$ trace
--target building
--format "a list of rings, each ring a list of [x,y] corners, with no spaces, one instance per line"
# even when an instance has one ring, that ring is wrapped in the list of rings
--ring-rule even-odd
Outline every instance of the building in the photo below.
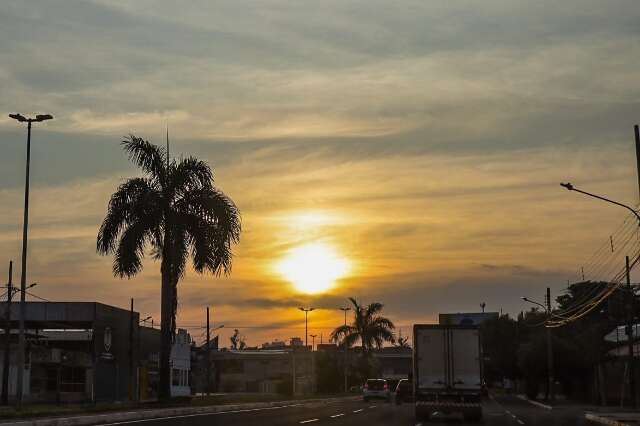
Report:
[[[23,394],[25,401],[40,402],[122,401],[154,398],[153,386],[157,390],[160,338],[159,330],[140,326],[139,313],[95,302],[26,302],[25,308],[26,348],[26,363],[22,371],[24,383]],[[15,397],[18,369],[16,365],[18,317],[19,303],[11,304],[10,341],[9,397]],[[172,354],[180,371],[189,370],[190,358],[184,361],[184,349],[174,348]],[[175,391],[184,395],[186,382],[182,380]],[[4,351],[0,351],[0,375],[3,367]],[[0,312],[6,312],[7,303],[0,303]]]
[[[249,348],[242,350],[218,350],[217,345],[209,351],[209,366],[207,366],[207,355],[206,344],[199,347],[192,346],[192,364],[194,369],[191,376],[195,394],[206,393],[208,383],[210,392],[237,392],[280,393],[291,394],[294,390],[298,394],[310,392],[312,379],[311,351],[305,348],[300,338],[292,338],[290,346],[279,340],[263,344],[261,349]],[[207,374],[211,375],[207,382]]]
[[[443,313],[439,314],[439,324],[444,325],[481,325],[484,321],[492,319],[499,319],[499,312],[476,312],[474,313]]]

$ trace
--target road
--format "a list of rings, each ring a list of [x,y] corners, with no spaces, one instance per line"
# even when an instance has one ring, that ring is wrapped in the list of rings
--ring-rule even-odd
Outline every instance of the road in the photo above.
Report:
[[[282,407],[248,410],[240,410],[226,413],[204,414],[116,423],[110,425],[179,426],[220,426],[224,425],[255,426],[273,426],[280,425],[297,426],[301,425],[318,426],[344,426],[348,425],[367,426],[415,426],[419,424],[414,417],[412,404],[397,405],[384,402],[367,402],[351,400],[329,403],[294,404]],[[577,408],[557,408],[549,411],[513,397],[504,397],[488,398],[484,403],[484,425],[507,426],[585,426],[589,424],[584,420],[582,411]],[[434,417],[426,425],[465,425],[461,418],[452,417]]]

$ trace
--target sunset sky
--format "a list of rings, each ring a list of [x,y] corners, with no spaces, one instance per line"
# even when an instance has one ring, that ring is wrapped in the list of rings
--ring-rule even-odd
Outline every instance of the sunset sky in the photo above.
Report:
[[[515,313],[527,308],[518,297],[542,298],[547,285],[557,294],[625,219],[625,211],[561,189],[562,180],[634,205],[639,201],[632,124],[640,122],[640,11],[636,0],[462,1],[291,0],[170,2],[162,0],[28,1],[0,2],[0,272],[4,283],[10,258],[19,272],[24,182],[25,128],[6,116],[10,112],[54,114],[55,120],[34,126],[32,146],[32,179],[28,282],[39,282],[33,293],[50,300],[98,301],[126,308],[132,296],[141,315],[159,319],[160,265],[149,259],[142,274],[128,281],[112,277],[111,258],[95,254],[96,235],[111,193],[122,180],[137,173],[118,144],[129,132],[163,145],[167,125],[173,153],[200,156],[214,168],[216,185],[236,202],[242,213],[243,231],[230,276],[217,278],[189,272],[179,288],[179,323],[201,340],[207,304],[213,307],[214,324],[226,324],[221,334],[225,346],[234,327],[240,327],[251,345],[304,334],[304,315],[295,308],[306,304],[319,309],[310,314],[310,330],[326,336],[341,320],[347,296],[385,303],[385,313],[409,336],[412,323],[434,321],[439,312],[478,311],[482,301],[488,310]],[[325,291],[310,296],[292,285],[283,269],[303,247],[328,249],[344,275]]]

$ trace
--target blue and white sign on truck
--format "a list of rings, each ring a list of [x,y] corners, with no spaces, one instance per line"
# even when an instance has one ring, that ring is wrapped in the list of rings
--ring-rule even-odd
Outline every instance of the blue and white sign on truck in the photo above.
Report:
[[[418,420],[426,420],[436,413],[446,414],[461,413],[466,421],[480,421],[482,417],[482,386],[483,382],[480,331],[476,326],[430,325],[415,324],[414,330],[413,378],[416,416]]]

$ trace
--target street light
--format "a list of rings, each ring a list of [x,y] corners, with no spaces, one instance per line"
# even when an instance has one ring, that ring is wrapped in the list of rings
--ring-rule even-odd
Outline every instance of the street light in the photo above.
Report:
[[[19,345],[17,357],[17,364],[18,368],[16,392],[17,402],[17,406],[21,407],[23,396],[23,378],[24,374],[25,346],[24,328],[25,308],[27,261],[28,223],[29,195],[30,161],[30,147],[32,123],[37,122],[42,122],[54,118],[49,114],[39,114],[34,118],[28,118],[19,113],[9,114],[9,117],[16,120],[21,123],[27,122],[27,141],[26,164],[25,192],[24,203],[23,232],[21,267],[21,281],[20,286],[21,290],[19,310]]]
[[[344,347],[344,390],[346,394],[348,391],[347,370],[347,354],[348,354],[346,342],[346,336],[345,334]],[[339,309],[343,311],[344,313],[344,324],[346,328],[347,322],[347,312],[351,310],[351,308],[349,307],[340,307]]]
[[[547,327],[546,326],[547,349],[547,383],[548,397],[550,400],[554,400],[554,395],[553,384],[554,380],[553,365],[553,356],[552,343],[551,328]],[[520,297],[524,301],[542,307],[546,314],[548,321],[552,316],[551,307],[550,288],[547,288],[546,301],[547,299],[547,306],[526,297]]]
[[[304,308],[306,307],[298,307],[299,310],[304,312],[305,314],[305,348],[309,347],[308,346],[308,313],[316,309],[312,307]]]
[[[629,206],[619,202],[609,199],[608,198],[584,191],[577,188],[570,183],[560,183],[560,185],[570,191],[575,191],[594,198],[616,205],[620,206],[630,211],[634,214],[640,225],[640,216],[638,211]]]
[[[628,340],[629,362],[628,374],[630,387],[631,405],[636,408],[636,397],[634,364],[635,364],[634,356],[633,329],[633,290],[631,286],[630,277],[629,257],[627,255],[626,260],[626,269],[627,289],[631,298],[630,302],[627,305],[627,332]],[[560,185],[570,191],[575,191],[594,198],[616,205],[620,206],[632,212],[638,221],[640,227],[640,215],[638,211],[627,205],[610,199],[575,188],[571,183],[561,183]],[[640,138],[638,135],[638,126],[635,126],[636,138],[636,146],[640,145]]]

